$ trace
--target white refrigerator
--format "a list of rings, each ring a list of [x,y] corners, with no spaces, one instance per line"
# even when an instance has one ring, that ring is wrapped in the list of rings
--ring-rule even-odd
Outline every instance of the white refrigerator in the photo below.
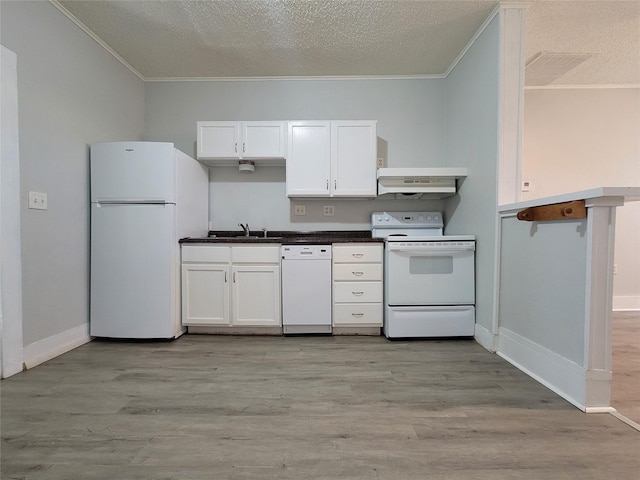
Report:
[[[97,337],[144,339],[174,339],[184,332],[180,316],[180,253],[178,240],[183,237],[206,236],[208,228],[208,168],[175,148],[172,143],[154,142],[111,142],[91,144],[91,234],[90,335]]]

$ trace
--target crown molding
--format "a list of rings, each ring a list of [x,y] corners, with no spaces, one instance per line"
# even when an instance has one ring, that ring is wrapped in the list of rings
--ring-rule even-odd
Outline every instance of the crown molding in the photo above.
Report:
[[[89,29],[69,11],[64,8],[57,0],[48,0],[54,6],[86,34],[96,42],[142,81],[146,81],[145,77],[132,66]]]

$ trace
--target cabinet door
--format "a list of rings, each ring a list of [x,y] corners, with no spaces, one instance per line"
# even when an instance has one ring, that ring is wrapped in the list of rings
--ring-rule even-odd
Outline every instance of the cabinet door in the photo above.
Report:
[[[241,154],[242,158],[247,159],[276,158],[285,158],[285,153],[286,145],[285,141],[286,135],[286,122],[263,121],[265,122],[243,122],[242,127],[242,143]]]
[[[230,325],[229,304],[229,264],[182,264],[182,325]]]
[[[209,159],[239,159],[241,155],[240,148],[240,122],[199,121],[197,124],[197,158],[206,160]]]
[[[300,121],[288,123],[288,144],[286,164],[286,180],[287,196],[321,197],[330,195],[330,122],[324,121]]]
[[[367,197],[374,197],[377,193],[377,181],[376,177],[377,163],[377,138],[375,121],[332,121],[331,126],[332,149],[331,154],[331,185],[334,196]]]
[[[281,326],[280,289],[280,267],[275,265],[234,265],[232,268],[233,284],[232,288],[233,316],[232,324],[236,326]]]

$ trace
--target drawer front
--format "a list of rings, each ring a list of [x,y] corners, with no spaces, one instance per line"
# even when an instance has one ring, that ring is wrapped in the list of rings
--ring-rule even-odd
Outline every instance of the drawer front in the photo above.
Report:
[[[376,263],[368,264],[364,263],[358,264],[348,264],[334,264],[333,269],[333,277],[334,281],[382,281],[382,264]]]
[[[371,303],[382,302],[382,282],[336,282],[334,285],[334,303]]]
[[[381,303],[364,303],[360,304],[338,304],[334,305],[333,318],[333,323],[335,326],[342,325],[359,325],[366,324],[380,326],[383,324],[382,317],[383,311]]]
[[[334,244],[333,249],[333,259],[334,263],[369,263],[382,262],[383,254],[382,255],[383,249],[381,244],[337,244],[339,245]]]
[[[257,264],[261,263],[280,264],[280,244],[277,245],[253,245],[233,246],[231,255],[233,263],[246,263]]]
[[[226,246],[194,245],[182,245],[181,250],[182,262],[201,263],[229,263],[231,258],[231,248]]]

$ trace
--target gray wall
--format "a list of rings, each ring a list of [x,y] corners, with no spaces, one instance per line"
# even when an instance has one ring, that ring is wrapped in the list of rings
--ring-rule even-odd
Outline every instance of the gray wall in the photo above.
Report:
[[[368,80],[268,80],[148,83],[146,90],[146,136],[148,140],[171,141],[188,154],[195,155],[196,125],[197,120],[232,120],[369,119],[378,121],[378,156],[384,158],[387,166],[440,166],[444,164],[444,123],[445,79],[372,79]],[[254,174],[240,174],[237,169],[216,167],[210,170],[210,216],[214,229],[237,229],[237,222],[249,222],[252,228],[308,230],[325,229],[370,229],[370,213],[379,210],[409,210],[441,208],[441,201],[321,200],[288,201],[285,192],[285,171],[283,167],[258,167]],[[293,217],[292,204],[306,204],[308,214],[304,217]],[[322,217],[322,205],[335,205],[335,217]]]
[[[141,139],[144,127],[144,84],[51,4],[47,2],[2,2],[1,7],[1,43],[17,54],[20,151],[23,278],[23,320],[24,344],[28,345],[88,323],[89,220],[88,163],[88,144],[99,141]],[[46,211],[27,209],[28,191],[47,192],[49,207]]]
[[[585,319],[585,275],[587,271],[587,220],[574,220],[532,223],[519,221],[514,215],[502,220],[500,291],[500,327],[505,328],[527,340],[584,367]]]
[[[477,238],[476,265],[476,322],[487,329],[492,330],[494,296],[495,240],[497,193],[498,133],[499,80],[499,16],[496,16],[447,78],[446,89],[446,158],[451,166],[467,166],[468,176],[461,186],[459,195],[447,201],[445,210],[446,234],[475,234]]]

